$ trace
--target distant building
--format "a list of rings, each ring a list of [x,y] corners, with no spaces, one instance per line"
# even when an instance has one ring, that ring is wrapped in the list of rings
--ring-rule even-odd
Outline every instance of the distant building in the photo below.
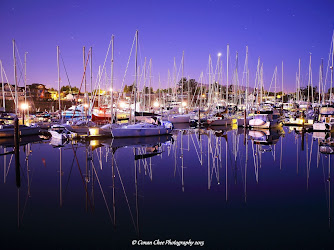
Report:
[[[58,100],[58,91],[54,90],[48,90],[49,94],[50,92],[51,98],[51,99],[56,100]]]
[[[33,83],[33,84],[26,86],[29,87],[29,91],[32,98],[41,100],[50,99],[52,98],[51,94],[46,88],[44,84]]]
[[[15,85],[13,85],[6,83],[0,83],[0,97],[1,101],[3,98],[3,84],[4,86],[4,95],[6,100],[14,100],[15,94]],[[18,96],[24,96],[24,87],[18,87],[17,92],[18,90]]]

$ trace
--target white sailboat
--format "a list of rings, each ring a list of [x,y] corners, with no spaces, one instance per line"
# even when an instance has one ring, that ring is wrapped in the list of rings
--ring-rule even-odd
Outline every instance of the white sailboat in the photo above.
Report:
[[[74,138],[77,136],[77,133],[75,133],[66,128],[66,126],[60,125],[53,125],[48,131],[51,135],[53,139],[61,140],[65,140],[69,139]]]
[[[111,132],[112,136],[116,138],[131,137],[136,137],[153,136],[170,134],[172,130],[171,128],[168,128],[163,125],[158,124],[144,123],[140,123],[136,124],[123,125],[119,126],[115,125],[110,125],[109,128],[111,128]],[[136,94],[137,88],[137,76],[138,76],[137,72],[138,68],[137,64],[138,46],[138,29],[136,32],[136,45],[135,68],[135,85],[134,90],[135,88],[134,101],[134,110],[136,111],[136,98],[137,92]],[[135,116],[137,115],[134,111],[134,121],[136,120]],[[104,126],[103,129],[108,129],[108,126]]]
[[[271,110],[268,110],[258,111],[258,113],[254,115],[252,119],[250,121],[249,119],[249,124],[248,126],[252,128],[270,128],[278,126],[281,124],[280,115],[280,113],[275,109]]]

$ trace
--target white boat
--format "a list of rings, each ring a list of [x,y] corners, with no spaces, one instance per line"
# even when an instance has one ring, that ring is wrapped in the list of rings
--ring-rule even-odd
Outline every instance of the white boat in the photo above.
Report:
[[[275,127],[281,125],[280,114],[280,113],[275,109],[272,110],[258,111],[249,122],[249,127],[254,128],[270,128]]]
[[[171,128],[166,128],[165,126],[161,125],[152,124],[144,123],[140,123],[136,124],[133,124],[120,126],[116,127],[116,126],[112,127],[111,130],[112,137],[116,138],[135,137],[155,136],[164,135],[170,134],[172,130]]]
[[[324,107],[320,109],[320,112],[318,122],[314,123],[313,126],[313,130],[316,131],[334,131],[334,108],[332,107]]]
[[[67,110],[62,112],[62,117],[65,118],[84,118],[86,117],[86,113],[85,108],[83,105],[74,105],[68,109]],[[87,112],[87,116],[89,117],[88,110]]]
[[[88,120],[76,119],[72,120],[67,121],[66,124],[61,125],[63,126],[70,131],[79,134],[87,134],[91,128],[97,127],[95,126],[97,125],[93,122]]]
[[[190,115],[188,114],[179,114],[175,115],[169,115],[168,117],[168,121],[169,121],[173,123],[189,123],[190,121]]]
[[[230,125],[234,122],[232,122],[232,118],[226,116],[222,113],[217,113],[216,115],[212,117],[207,119],[207,121],[208,125],[213,126],[225,126]]]
[[[60,125],[54,125],[47,131],[51,134],[52,138],[60,140],[65,140],[77,137],[77,133],[72,132],[65,127],[66,126]]]

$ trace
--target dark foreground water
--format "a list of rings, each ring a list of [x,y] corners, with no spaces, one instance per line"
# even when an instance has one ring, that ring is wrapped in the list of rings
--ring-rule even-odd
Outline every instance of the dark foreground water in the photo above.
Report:
[[[148,248],[137,244],[157,244],[158,240],[171,248],[175,244],[187,244],[180,241],[186,241],[204,245],[203,248],[215,249],[238,248],[329,249],[334,247],[334,231],[331,219],[333,212],[333,175],[334,155],[319,152],[318,138],[331,136],[323,133],[314,134],[310,133],[302,134],[288,129],[267,131],[249,131],[220,128],[215,131],[186,129],[175,130],[173,136],[142,139],[91,141],[86,143],[66,144],[61,147],[55,141],[32,139],[36,142],[20,146],[20,167],[15,166],[15,158],[13,154],[0,157],[0,218],[1,236],[0,249],[18,248],[23,249],[107,249]],[[13,151],[9,142],[3,140],[0,153]]]

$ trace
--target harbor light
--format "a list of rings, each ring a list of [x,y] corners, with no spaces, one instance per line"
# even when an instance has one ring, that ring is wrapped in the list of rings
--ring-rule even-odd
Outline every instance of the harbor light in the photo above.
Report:
[[[182,106],[185,107],[187,106],[187,102],[182,102]]]
[[[222,53],[219,52],[217,55],[218,57],[222,56]]]
[[[22,111],[23,110],[27,110],[29,106],[28,105],[27,103],[22,103],[21,106]]]
[[[111,92],[113,92],[113,89],[111,88],[108,90]]]
[[[89,132],[90,136],[98,136],[99,134],[99,128],[89,128]]]
[[[159,102],[157,101],[156,100],[153,104],[154,107],[159,107]]]
[[[126,103],[121,101],[119,105],[120,107],[120,108],[124,109],[126,107]]]

